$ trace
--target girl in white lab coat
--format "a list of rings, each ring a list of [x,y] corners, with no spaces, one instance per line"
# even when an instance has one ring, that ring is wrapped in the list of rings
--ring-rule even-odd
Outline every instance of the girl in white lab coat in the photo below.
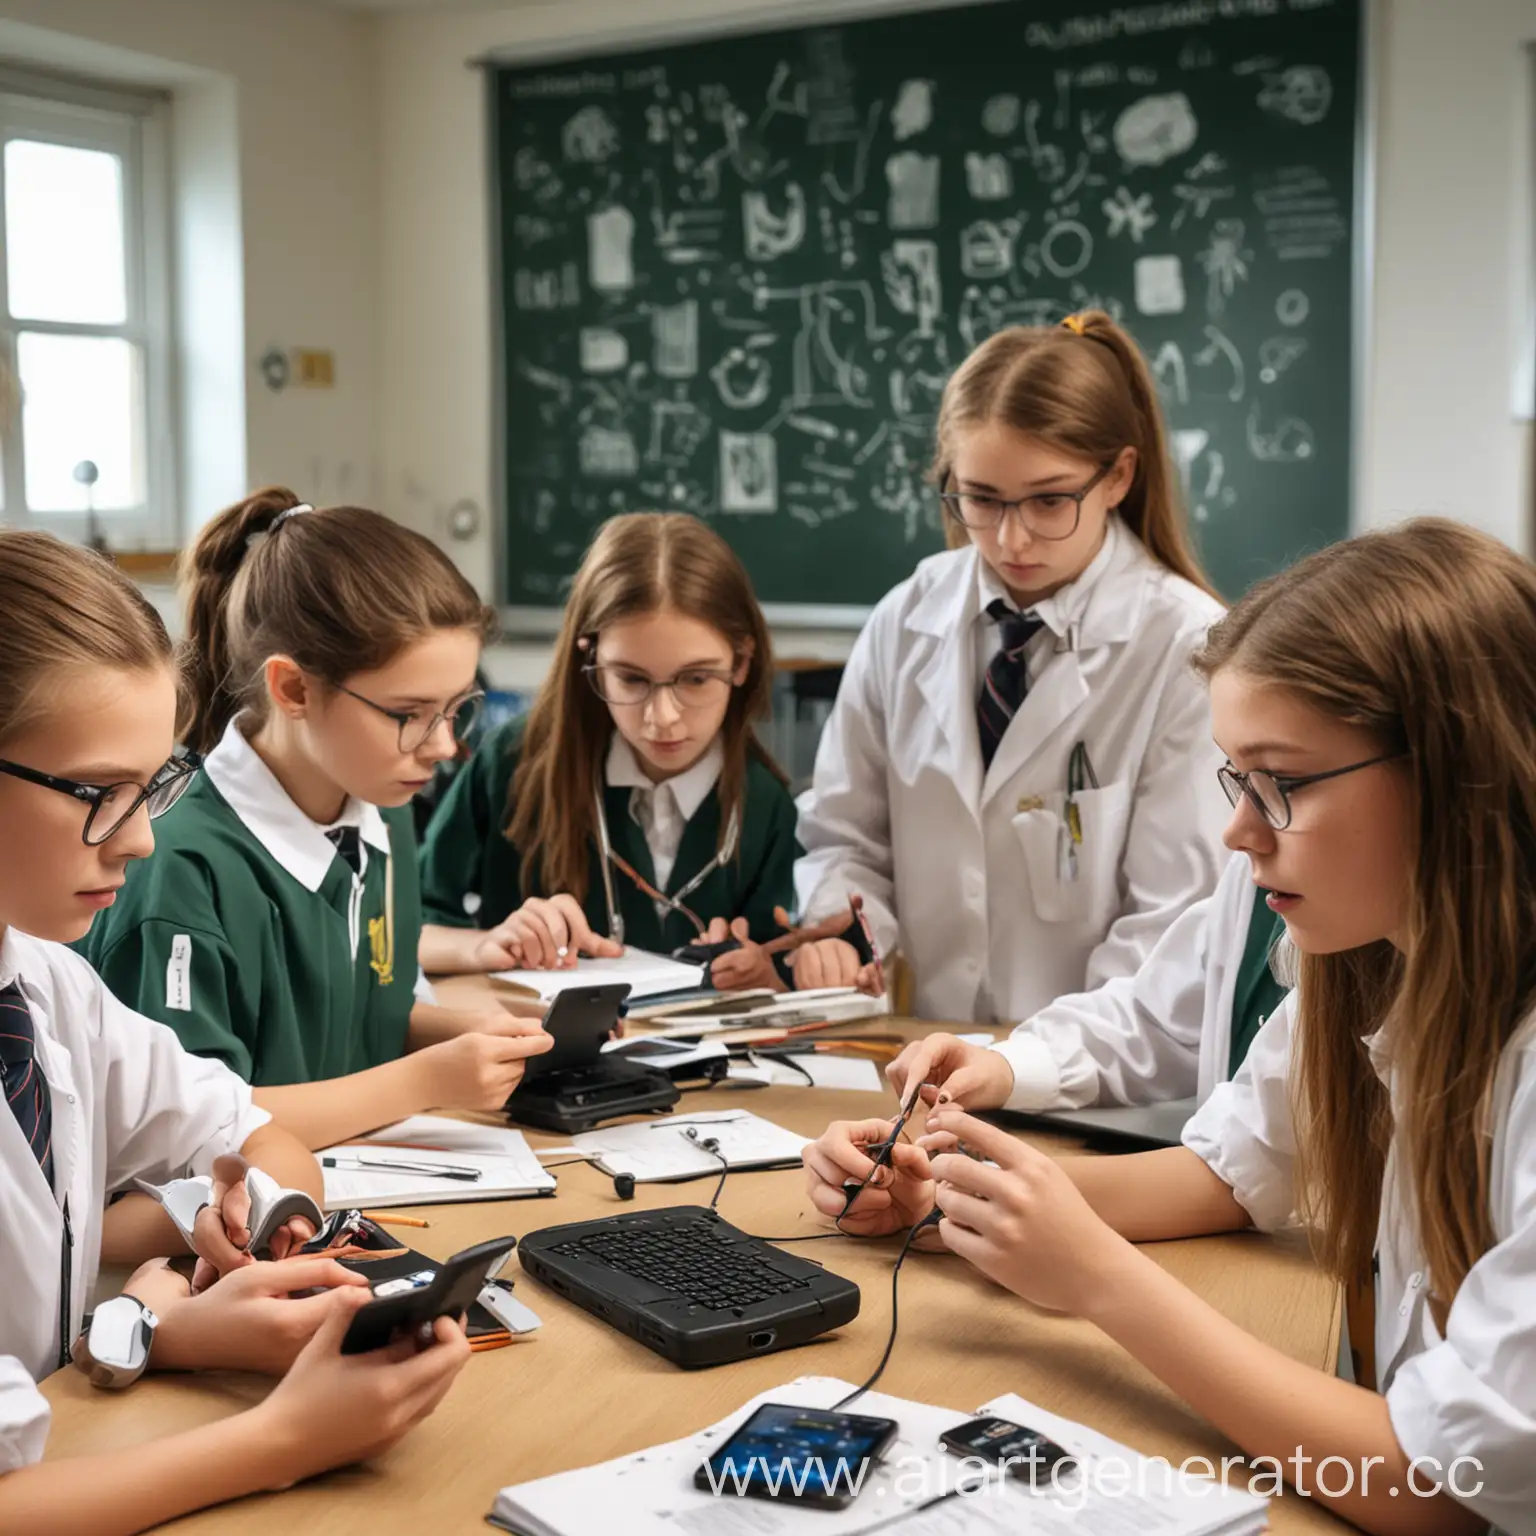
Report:
[[[338,1347],[353,1311],[370,1296],[366,1283],[328,1259],[258,1263],[236,1250],[248,1211],[237,1153],[289,1184],[321,1194],[315,1160],[253,1104],[250,1089],[224,1066],[188,1055],[171,1031],[126,1009],[70,949],[119,888],[127,865],[153,849],[149,820],[174,802],[196,769],[196,759],[173,754],[177,686],[169,640],[157,614],[109,563],[40,533],[0,531],[0,611],[6,618],[0,661],[0,1207],[0,1527],[8,1536],[83,1531],[105,1536],[142,1530],[208,1504],[288,1483],[384,1449],[433,1408],[469,1354],[460,1329],[444,1321],[432,1346],[417,1355],[414,1344],[349,1358]],[[37,1382],[70,1361],[115,1365],[126,1377],[145,1363],[127,1349],[147,1334],[149,1368],[229,1367],[287,1375],[262,1404],[229,1419],[155,1442],[75,1460],[41,1461],[51,1411]],[[114,1302],[113,1327],[82,1332],[84,1309],[97,1281],[105,1201],[138,1178],[158,1184],[188,1171],[215,1174],[214,1202],[197,1222],[199,1252],[229,1273],[194,1296],[164,1267],[145,1265]],[[129,1195],[115,1209],[140,1205],[137,1229],[177,1241],[158,1206]],[[313,1233],[308,1226],[280,1233],[274,1253]],[[324,1293],[301,1301],[288,1293],[314,1287]]]
[[[1239,1445],[1266,1491],[1279,1493],[1281,1473],[1369,1532],[1536,1531],[1536,838],[1536,568],[1490,538],[1454,523],[1426,520],[1335,546],[1252,591],[1214,632],[1199,664],[1210,679],[1223,786],[1234,806],[1226,841],[1246,854],[1300,954],[1298,989],[1261,1031],[1237,1077],[1217,1089],[1185,1130],[1184,1147],[1124,1158],[1055,1161],[945,1103],[847,1225],[874,1232],[939,1211],[941,1242],[1029,1301],[1088,1317]],[[1320,1262],[1360,1297],[1350,1319],[1360,1384],[1339,1380],[1257,1343],[1131,1244],[1291,1222],[1299,1211]],[[879,1123],[849,1128],[808,1150],[812,1200],[824,1211],[842,1209],[841,1181],[871,1167],[854,1148],[878,1138]]]
[[[954,548],[927,561],[878,605],[852,652],[801,811],[797,891],[808,923],[847,909],[850,893],[862,894],[880,951],[902,950],[915,980],[915,1012],[926,1018],[1024,1020],[1055,998],[1133,974],[1174,919],[1216,885],[1222,802],[1210,778],[1209,707],[1187,661],[1221,610],[1187,542],[1153,383],[1134,342],[1102,312],[1085,312],[1054,328],[1010,328],[980,345],[948,383],[940,410],[935,474]],[[801,986],[868,979],[850,944],[832,939],[799,951],[794,966]]]

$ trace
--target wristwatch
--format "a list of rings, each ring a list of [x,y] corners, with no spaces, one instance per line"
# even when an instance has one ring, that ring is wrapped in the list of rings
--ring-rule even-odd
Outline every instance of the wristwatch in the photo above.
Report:
[[[147,1368],[158,1318],[150,1308],[134,1296],[121,1295],[104,1303],[85,1319],[83,1328],[71,1351],[72,1362],[87,1375],[93,1386],[118,1391],[135,1383]]]

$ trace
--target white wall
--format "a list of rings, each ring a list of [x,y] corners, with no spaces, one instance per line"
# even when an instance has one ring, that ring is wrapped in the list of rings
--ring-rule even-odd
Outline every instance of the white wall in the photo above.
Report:
[[[313,500],[374,495],[378,313],[378,179],[376,22],[367,16],[280,0],[0,0],[0,54],[84,73],[164,85],[180,97],[180,169],[194,202],[179,208],[173,239],[183,260],[207,252],[179,307],[184,383],[205,426],[182,460],[187,516],[195,524],[254,484],[285,481]],[[271,393],[255,371],[259,356],[272,343],[330,348],[336,353],[337,388]],[[199,452],[199,443],[217,443],[231,413],[244,415],[234,435],[245,451]],[[243,377],[232,378],[214,364],[234,342],[243,350]],[[217,269],[221,242],[227,257],[243,258],[243,273]]]
[[[1529,430],[1512,416],[1512,385],[1521,345],[1529,346],[1530,115],[1526,42],[1536,40],[1536,0],[1381,0],[1375,34],[1377,222],[1365,393],[1360,406],[1359,525],[1372,526],[1418,511],[1440,511],[1477,524],[1530,551]],[[384,501],[390,511],[440,535],[448,505],[466,496],[487,510],[492,503],[489,392],[492,369],[484,125],[480,77],[465,62],[490,50],[531,46],[668,22],[708,28],[724,16],[762,10],[762,0],[570,0],[566,3],[390,17],[381,25],[383,344],[380,410]],[[489,590],[493,564],[488,538],[457,549],[468,571]],[[533,650],[517,652],[518,673],[538,662]],[[812,648],[836,649],[832,637],[806,637]],[[808,648],[786,635],[785,647]]]

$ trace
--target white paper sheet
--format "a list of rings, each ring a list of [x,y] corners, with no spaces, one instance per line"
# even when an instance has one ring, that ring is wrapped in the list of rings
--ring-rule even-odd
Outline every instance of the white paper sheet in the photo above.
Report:
[[[689,1114],[599,1129],[572,1138],[573,1146],[596,1155],[599,1165],[610,1174],[632,1173],[639,1183],[691,1178],[721,1170],[720,1158],[725,1157],[731,1169],[795,1165],[809,1140],[744,1110]],[[719,1141],[718,1156],[706,1151],[685,1134],[692,1128],[700,1137]]]
[[[568,988],[626,983],[631,987],[630,998],[636,1000],[650,995],[699,987],[703,982],[703,968],[630,947],[617,959],[580,958],[574,968],[560,971],[510,970],[493,973],[496,978],[523,987],[548,1002]]]
[[[761,1055],[733,1062],[729,1070],[729,1080],[773,1086],[807,1087],[874,1092],[883,1092],[886,1086],[876,1065],[871,1060],[814,1053],[795,1054],[793,1065]],[[813,1079],[808,1083],[802,1069]]]
[[[326,1210],[454,1203],[512,1198],[553,1192],[557,1185],[553,1175],[546,1172],[520,1132],[421,1115],[372,1133],[370,1138],[326,1149],[318,1156],[473,1167],[481,1171],[481,1180],[472,1182],[408,1172],[323,1168]],[[386,1146],[382,1142],[409,1142],[408,1146]]]

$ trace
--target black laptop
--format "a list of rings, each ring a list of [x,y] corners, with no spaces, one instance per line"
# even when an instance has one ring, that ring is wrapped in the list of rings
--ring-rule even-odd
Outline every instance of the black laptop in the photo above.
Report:
[[[744,1233],[705,1207],[680,1206],[651,1211],[639,1211],[543,1229],[521,1238],[517,1251],[522,1267],[533,1278],[678,1365],[691,1368],[715,1365],[803,1344],[856,1318],[860,1292],[854,1283]]]

